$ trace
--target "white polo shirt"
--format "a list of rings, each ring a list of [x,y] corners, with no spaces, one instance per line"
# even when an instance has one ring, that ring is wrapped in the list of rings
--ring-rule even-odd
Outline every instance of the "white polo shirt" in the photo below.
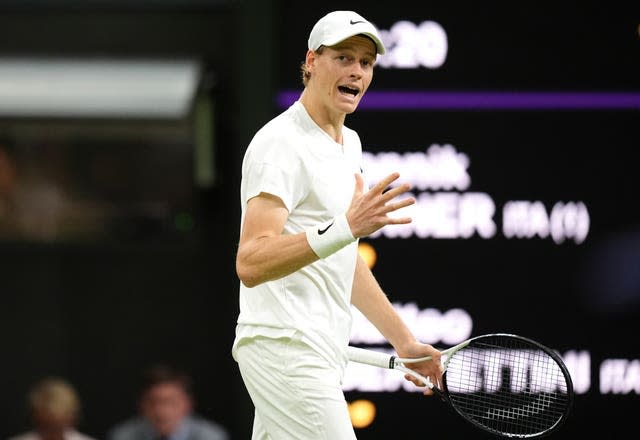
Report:
[[[352,199],[355,187],[355,173],[362,173],[362,147],[357,133],[347,127],[343,128],[343,146],[337,143],[313,121],[302,104],[298,101],[260,129],[249,144],[243,161],[241,191],[242,221],[249,200],[262,192],[276,195],[290,212],[282,234],[296,234],[346,212]],[[349,340],[352,321],[350,305],[351,293],[357,255],[357,240],[324,259],[319,260],[285,277],[249,288],[240,283],[240,309],[233,348],[234,358],[236,345],[244,339],[262,336],[277,338],[301,333],[303,340],[330,362],[343,368],[347,362],[345,350]]]

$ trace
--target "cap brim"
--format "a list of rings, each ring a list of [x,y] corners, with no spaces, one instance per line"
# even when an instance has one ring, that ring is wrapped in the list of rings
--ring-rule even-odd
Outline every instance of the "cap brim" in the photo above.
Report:
[[[327,41],[323,44],[326,46],[333,46],[338,44],[354,36],[359,35],[363,35],[370,38],[374,43],[376,45],[376,49],[377,53],[381,55],[385,53],[386,50],[384,45],[377,35],[373,34],[369,32],[356,32],[342,37],[336,38],[333,40]]]

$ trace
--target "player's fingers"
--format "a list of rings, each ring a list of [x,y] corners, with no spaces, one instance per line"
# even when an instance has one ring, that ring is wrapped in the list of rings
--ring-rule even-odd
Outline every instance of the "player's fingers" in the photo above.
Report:
[[[421,381],[409,374],[405,374],[405,379],[412,382],[415,385],[419,387],[426,387],[423,391],[423,395],[428,396],[434,395],[434,391],[429,387]]]
[[[419,380],[410,374],[405,374],[405,379],[411,382],[415,385],[421,387],[426,385],[421,381]]]
[[[412,197],[407,197],[407,198],[391,203],[387,203],[384,207],[383,212],[386,214],[411,205],[415,203],[415,199]]]
[[[391,188],[382,194],[382,199],[385,203],[394,198],[404,193],[405,193],[411,189],[411,185],[407,183],[400,185]]]
[[[380,180],[374,187],[370,188],[374,193],[378,194],[383,192],[392,182],[399,178],[399,173],[395,172]]]
[[[388,219],[386,223],[388,225],[399,225],[412,223],[412,218],[410,217],[392,218],[388,217]]]

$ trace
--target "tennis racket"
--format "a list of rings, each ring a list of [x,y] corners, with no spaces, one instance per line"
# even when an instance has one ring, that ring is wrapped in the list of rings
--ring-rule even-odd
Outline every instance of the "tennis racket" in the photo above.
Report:
[[[441,359],[443,370],[441,389],[432,384],[429,379],[410,369],[407,365],[431,359],[430,357],[416,358],[400,358],[378,351],[348,346],[349,361],[385,368],[399,370],[422,381],[454,409],[456,413],[479,429],[500,437],[517,438],[531,438],[545,436],[558,429],[566,420],[573,402],[574,394],[571,377],[562,359],[556,352],[533,340],[513,334],[498,333],[478,336],[442,351]]]

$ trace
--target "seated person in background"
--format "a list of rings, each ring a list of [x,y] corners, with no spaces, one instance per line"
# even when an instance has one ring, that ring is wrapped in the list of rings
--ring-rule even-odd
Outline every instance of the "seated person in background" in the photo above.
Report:
[[[46,378],[34,384],[28,395],[29,414],[33,426],[33,430],[11,438],[9,440],[95,440],[81,433],[75,429],[80,413],[80,400],[74,388],[64,380],[57,378]]]
[[[108,440],[228,440],[229,436],[225,428],[220,425],[197,416],[193,412],[193,401],[191,393],[191,380],[185,373],[164,365],[159,365],[149,369],[144,376],[143,385],[139,398],[139,415],[115,426],[107,435]]]

